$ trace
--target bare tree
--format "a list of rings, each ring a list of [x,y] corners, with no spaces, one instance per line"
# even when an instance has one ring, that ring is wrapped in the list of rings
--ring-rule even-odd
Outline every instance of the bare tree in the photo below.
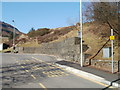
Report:
[[[88,6],[90,7],[87,7],[84,15],[86,16],[87,20],[92,20],[97,22],[101,24],[106,23],[108,24],[110,28],[114,29],[114,31],[116,34],[120,34],[117,32],[119,31],[118,28],[118,19],[119,15],[118,2],[92,2],[90,5],[90,2]]]
[[[120,12],[118,8],[119,8],[118,2],[94,2],[90,3],[85,3],[88,5],[86,5],[87,7],[84,14],[86,18],[86,20],[91,21],[98,22],[96,23],[103,24],[108,24],[109,27],[114,30],[115,35],[119,37],[119,32],[120,32],[118,28],[118,26],[119,22],[118,24],[119,12]],[[104,45],[103,43],[103,45],[96,53],[96,54],[91,57],[90,60],[97,56],[102,49],[110,40],[109,38]],[[102,32],[104,32],[103,30]]]

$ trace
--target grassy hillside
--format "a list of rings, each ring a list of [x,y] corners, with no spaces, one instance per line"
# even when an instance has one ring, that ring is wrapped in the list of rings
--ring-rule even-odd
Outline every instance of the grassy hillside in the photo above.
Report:
[[[83,26],[83,40],[85,45],[86,43],[89,47],[89,49],[84,53],[88,54],[92,55],[92,56],[97,53],[97,52],[106,42],[109,38],[110,34],[110,30],[109,26],[106,25],[108,24],[100,25],[94,22],[92,24],[92,22],[90,23],[85,23]],[[67,38],[73,37],[77,37],[78,35],[78,29],[73,29],[72,31],[60,37],[56,40],[55,40],[51,42],[61,41]],[[118,39],[116,38],[114,45],[114,52],[115,52],[114,56],[115,58],[113,59],[118,60],[118,47],[117,43],[116,43]],[[111,60],[111,58],[103,58],[103,52],[101,49],[100,53],[93,59]],[[109,41],[105,47],[111,47],[111,42]]]
[[[87,43],[90,48],[86,53],[88,53],[92,55],[96,54],[96,53],[106,42],[109,38],[110,34],[110,30],[109,26],[105,25],[107,24],[101,25],[100,25],[96,23],[92,23],[88,24],[85,24],[83,27],[83,39],[85,42],[86,45]],[[113,59],[118,60],[118,47],[117,43],[118,41],[117,36],[114,42],[114,56],[115,58]],[[111,58],[103,58],[102,54],[103,56],[103,52],[101,49],[100,53],[93,59],[100,59],[111,60]],[[111,47],[111,41],[109,41],[105,47]]]
[[[36,30],[31,32],[26,35],[24,36],[26,37],[16,39],[16,42],[18,42],[18,46],[23,47],[39,47],[41,43],[49,43],[58,42],[63,40],[67,38],[75,37],[79,36],[78,35],[79,26],[75,27],[77,26],[67,26],[69,27],[64,27],[52,29],[47,29],[45,28]],[[97,53],[97,52],[104,44],[109,38],[110,34],[110,29],[108,25],[106,24],[100,25],[95,22],[89,22],[91,23],[87,23],[83,24],[83,36],[84,44],[87,44],[89,47],[89,49],[84,53],[88,54],[92,55],[92,56]],[[116,60],[118,60],[118,51],[117,42],[116,44],[117,40],[116,38],[114,45],[115,45],[114,49],[115,55],[114,53],[115,59]],[[100,53],[93,59],[100,59],[111,60],[111,58],[103,58],[102,53],[103,53],[101,50]],[[109,41],[105,47],[110,47],[111,43],[110,45],[111,41],[110,43]]]

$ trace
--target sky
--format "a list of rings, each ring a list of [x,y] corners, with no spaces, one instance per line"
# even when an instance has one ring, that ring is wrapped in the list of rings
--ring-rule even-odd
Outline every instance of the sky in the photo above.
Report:
[[[20,31],[24,33],[28,33],[33,26],[35,29],[42,28],[56,28],[60,27],[69,26],[77,22],[79,22],[79,16],[80,11],[79,7],[79,2],[2,2],[2,21],[3,21],[12,25],[19,29]],[[15,22],[14,24],[12,21],[13,19]]]

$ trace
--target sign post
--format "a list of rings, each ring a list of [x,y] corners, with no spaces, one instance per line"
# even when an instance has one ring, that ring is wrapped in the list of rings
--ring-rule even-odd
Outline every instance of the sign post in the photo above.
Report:
[[[113,41],[115,38],[113,35],[113,29],[111,29],[111,34],[110,38],[111,42],[111,52],[112,64],[112,73],[114,73],[114,56],[113,53],[114,55],[113,50]]]

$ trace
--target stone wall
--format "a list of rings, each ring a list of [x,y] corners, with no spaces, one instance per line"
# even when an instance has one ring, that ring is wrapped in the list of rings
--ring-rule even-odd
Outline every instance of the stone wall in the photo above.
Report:
[[[91,63],[91,65],[97,68],[102,69],[106,71],[107,71],[111,72],[112,68],[112,65],[111,60],[92,60]],[[119,70],[119,61],[114,61],[114,72],[118,72]]]
[[[18,48],[19,52],[20,54],[20,52],[23,53],[35,53],[46,54],[59,56],[59,57],[73,62],[80,63],[80,38],[76,37],[72,38],[69,38],[65,40],[60,42],[48,43],[44,43],[39,47],[20,47]],[[91,63],[91,65],[97,68],[102,69],[107,71],[111,71],[111,61],[109,60],[92,60]],[[85,59],[90,56],[89,54],[85,54],[83,55],[84,61],[84,65],[88,65],[89,64],[89,60]],[[118,70],[120,65],[120,61],[118,65],[118,61],[115,61],[114,64],[114,68],[117,73]],[[85,52],[88,48],[88,46],[84,44],[83,45],[83,52]]]
[[[62,58],[69,60],[78,62],[79,60],[80,62],[80,38],[76,37],[72,38],[69,38],[65,40],[60,42],[48,43],[44,43],[40,46],[42,47],[25,47],[21,49],[19,47],[19,52],[20,50],[22,51],[23,49],[23,53],[38,53],[45,54],[56,55]],[[85,52],[88,48],[88,47],[87,45],[83,45],[83,49],[84,47],[83,51]]]

